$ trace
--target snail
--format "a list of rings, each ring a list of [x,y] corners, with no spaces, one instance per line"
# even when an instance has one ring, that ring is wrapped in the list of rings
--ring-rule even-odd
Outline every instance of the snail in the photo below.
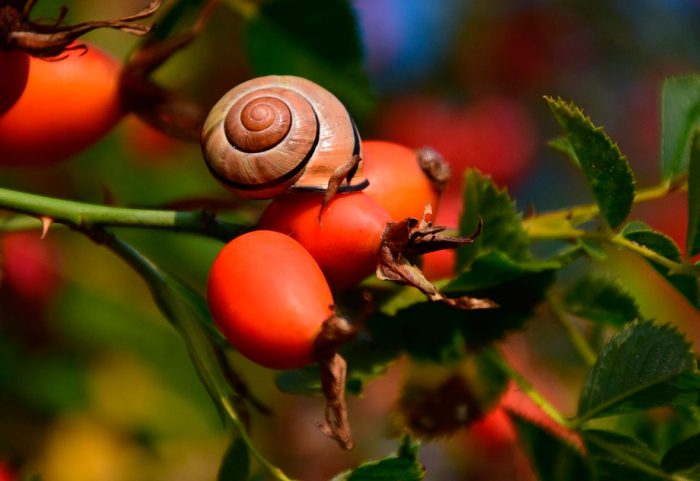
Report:
[[[265,76],[246,81],[227,92],[212,108],[205,122],[202,133],[202,146],[204,158],[211,173],[226,187],[244,197],[257,199],[270,198],[289,191],[325,192],[326,203],[338,192],[346,192],[364,189],[369,184],[362,171],[361,141],[355,124],[344,105],[326,89],[306,79],[292,76]]]

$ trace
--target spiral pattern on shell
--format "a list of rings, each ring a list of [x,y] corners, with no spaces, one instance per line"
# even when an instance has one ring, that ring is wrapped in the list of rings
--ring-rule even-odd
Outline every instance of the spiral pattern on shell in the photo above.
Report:
[[[325,191],[329,179],[339,166],[361,153],[361,144],[355,125],[342,103],[329,92],[316,84],[303,78],[288,76],[268,76],[254,79],[239,85],[224,95],[212,109],[204,125],[202,143],[205,160],[212,174],[227,187],[246,197],[257,198],[272,197],[291,189]],[[360,165],[341,190],[363,188],[366,184]]]

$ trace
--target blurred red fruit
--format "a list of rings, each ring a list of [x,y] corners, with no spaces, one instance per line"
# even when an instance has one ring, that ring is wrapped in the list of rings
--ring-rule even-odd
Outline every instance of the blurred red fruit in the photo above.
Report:
[[[423,215],[426,204],[430,204],[435,214],[438,208],[439,192],[419,164],[418,154],[415,150],[396,143],[377,140],[363,140],[364,173],[369,182],[369,186],[363,191],[385,210],[392,219],[399,220],[409,217],[420,219]]]
[[[15,50],[4,50],[0,49],[0,67],[2,67],[3,73],[0,77],[0,116],[16,103],[21,96],[25,89],[29,75],[30,56],[25,53]]]
[[[636,205],[631,218],[642,220],[656,230],[660,231],[672,238],[678,245],[683,253],[685,249],[688,217],[687,192],[676,192],[661,199]]]
[[[0,460],[0,481],[14,481],[17,479],[14,472],[6,462]]]
[[[537,140],[534,123],[525,109],[518,103],[503,97],[492,96],[483,98],[468,106],[458,107],[445,101],[429,97],[400,99],[386,108],[377,125],[378,136],[415,148],[428,145],[436,149],[452,166],[452,178],[447,190],[457,193],[460,189],[463,171],[472,166],[493,176],[495,182],[501,185],[515,186],[522,182],[533,162],[533,155]]]
[[[467,448],[470,461],[470,480],[487,481],[533,481],[537,479],[522,446],[519,441],[515,426],[504,408],[499,406],[481,419],[470,426],[467,432]]]
[[[88,148],[102,138],[124,116],[120,98],[119,77],[122,66],[118,60],[94,46],[90,46],[83,52],[69,52],[64,59],[51,60],[29,57],[29,69],[26,85],[19,99],[6,111],[0,115],[0,166],[49,166],[66,159]]]
[[[478,36],[479,49],[469,49],[469,53],[457,61],[463,64],[461,73],[465,83],[472,88],[476,84],[480,84],[490,89],[496,88],[510,92],[534,91],[539,94],[556,85],[560,75],[580,71],[590,64],[593,52],[591,48],[592,43],[584,27],[584,22],[567,11],[549,5],[545,7],[534,6],[518,8],[508,16],[498,16],[498,23],[488,23],[483,30],[472,32]]]
[[[34,305],[40,305],[51,300],[60,284],[57,253],[50,241],[41,239],[38,231],[6,234],[0,240],[0,251],[2,258],[2,282],[19,300],[30,302]]]

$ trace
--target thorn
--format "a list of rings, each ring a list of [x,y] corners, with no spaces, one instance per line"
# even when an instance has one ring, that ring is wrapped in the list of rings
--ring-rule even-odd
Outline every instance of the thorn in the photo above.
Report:
[[[42,231],[40,239],[44,239],[48,233],[49,230],[51,226],[54,221],[54,219],[48,216],[42,216],[38,219],[40,219],[42,223]]]

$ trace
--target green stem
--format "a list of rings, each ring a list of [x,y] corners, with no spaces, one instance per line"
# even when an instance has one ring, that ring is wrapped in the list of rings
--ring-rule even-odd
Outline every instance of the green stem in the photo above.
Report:
[[[235,411],[235,410],[228,401],[224,399],[223,404],[232,422],[252,456],[278,481],[293,481],[287,477],[283,471],[270,463],[260,452],[255,446],[248,434],[242,422]]]
[[[281,470],[268,461],[256,447],[250,438],[228,395],[223,390],[216,387],[217,383],[210,372],[210,366],[204,366],[205,362],[201,357],[196,355],[197,350],[188,348],[193,358],[194,363],[200,367],[198,371],[208,391],[219,400],[230,420],[253,457],[278,481],[293,481]],[[101,230],[91,231],[90,236],[94,241],[107,247],[115,253],[132,267],[146,282],[151,287],[168,282],[162,271],[151,261],[130,245],[107,231]],[[182,336],[191,337],[185,326],[179,326]],[[186,342],[191,343],[193,339],[186,339]]]
[[[695,276],[700,275],[700,266],[672,261],[652,250],[644,246],[631,241],[623,236],[618,234],[609,239],[608,242],[622,247],[639,254],[650,260],[655,262],[664,267],[668,268],[672,274],[686,274]]]
[[[600,448],[612,454],[630,466],[650,475],[657,479],[663,479],[677,481],[690,481],[689,479],[680,475],[675,475],[661,470],[656,467],[646,463],[636,456],[625,450],[619,448],[615,445],[607,442],[589,431],[587,435],[588,442],[596,445]]]
[[[559,299],[552,295],[548,295],[548,299],[551,309],[565,330],[570,341],[579,355],[588,366],[594,366],[596,359],[596,354],[583,336],[573,323],[568,315]]]
[[[563,220],[568,220],[570,225],[575,226],[582,224],[591,220],[598,216],[600,212],[599,204],[587,204],[543,213],[523,220],[523,225],[526,231],[546,231],[547,225],[554,225],[559,223]],[[687,179],[681,185],[673,185],[668,182],[664,182],[658,185],[644,189],[639,190],[635,196],[633,202],[638,203],[661,199],[671,192],[687,188]]]
[[[632,251],[668,269],[672,274],[684,274],[697,276],[700,275],[700,266],[673,261],[642,245],[636,243],[619,234],[615,234],[612,232],[592,232],[567,226],[543,226],[531,224],[528,233],[529,238],[534,241],[541,240],[551,240],[574,241],[578,239],[586,239],[595,240],[603,242]]]
[[[42,228],[42,223],[39,218],[25,215],[13,215],[0,218],[0,232],[16,232],[37,230]]]
[[[224,222],[217,219],[213,213],[206,211],[183,211],[140,209],[113,207],[59,199],[0,188],[0,208],[39,217],[49,217],[56,222],[65,224],[78,230],[87,231],[104,226],[136,227],[161,229],[202,234],[224,241],[228,241],[244,231],[250,220],[241,215],[232,222]]]
[[[514,381],[520,390],[524,393],[544,412],[553,420],[565,428],[570,429],[570,422],[532,386],[526,378],[510,366],[506,360],[495,350],[491,350],[488,354],[497,367]]]

